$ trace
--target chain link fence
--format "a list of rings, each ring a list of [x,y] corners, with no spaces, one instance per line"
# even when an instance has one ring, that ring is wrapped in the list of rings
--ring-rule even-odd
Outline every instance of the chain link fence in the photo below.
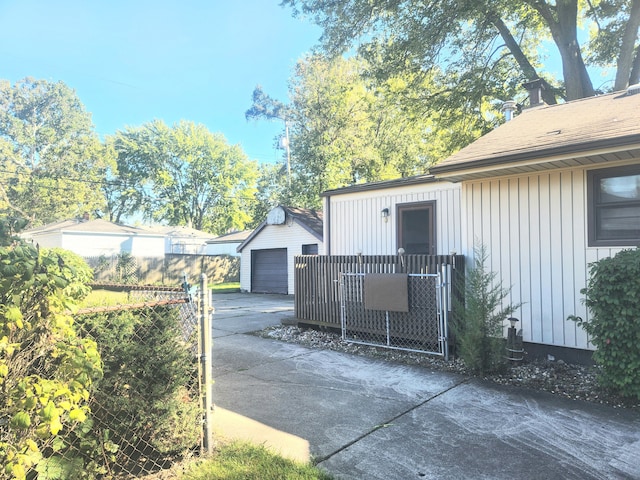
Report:
[[[93,339],[97,344],[103,366],[103,377],[95,381],[88,401],[90,412],[88,419],[53,437],[42,451],[45,458],[37,464],[37,479],[73,479],[77,478],[124,479],[139,478],[168,468],[185,457],[199,454],[208,447],[205,408],[211,400],[204,392],[211,392],[210,377],[203,374],[202,358],[205,344],[210,349],[210,327],[203,335],[201,318],[210,315],[206,310],[200,316],[199,306],[207,304],[202,298],[208,295],[205,276],[204,287],[199,289],[195,298],[183,288],[137,288],[127,285],[129,304],[85,309],[74,314],[76,328],[81,336]]]
[[[407,280],[408,312],[398,311],[374,310],[365,308],[364,291],[365,273],[342,273],[340,279],[342,320],[341,324],[342,338],[351,342],[403,350],[423,352],[448,357],[447,329],[449,294],[447,283],[442,280],[446,275],[446,268],[443,274],[409,274]]]

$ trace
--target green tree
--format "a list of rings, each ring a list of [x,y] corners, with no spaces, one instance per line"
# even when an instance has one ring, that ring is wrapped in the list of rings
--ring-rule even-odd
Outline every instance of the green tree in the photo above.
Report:
[[[150,204],[152,196],[150,192],[151,176],[148,166],[149,161],[154,158],[156,152],[154,132],[151,128],[141,128],[128,128],[124,131],[120,131],[106,139],[106,146],[116,159],[115,164],[107,170],[103,189],[106,200],[106,213],[111,222],[120,223],[127,217],[143,212],[149,219],[152,208]]]
[[[509,288],[504,288],[497,278],[497,273],[487,271],[486,263],[488,258],[485,245],[475,246],[474,253],[474,266],[466,272],[463,302],[455,305],[456,320],[452,325],[452,329],[455,335],[459,354],[469,369],[475,373],[482,375],[500,370],[505,366],[505,341],[503,335],[504,322],[509,317],[519,308],[520,304],[505,304],[511,292]]]
[[[255,196],[255,201],[251,206],[250,215],[253,220],[246,226],[249,228],[255,228],[264,220],[270,210],[279,205],[298,205],[297,201],[291,198],[291,191],[288,184],[287,177],[286,165],[279,164],[268,163],[259,165],[258,170],[257,190]]]
[[[299,206],[318,208],[322,191],[352,184],[421,174],[445,153],[452,151],[453,137],[445,138],[435,126],[436,114],[425,115],[423,110],[415,108],[415,99],[426,87],[424,81],[417,90],[415,79],[408,76],[399,76],[380,81],[372,74],[369,63],[358,57],[346,59],[338,58],[331,60],[321,55],[312,55],[300,61],[297,65],[290,84],[291,103],[286,106],[266,95],[258,87],[254,93],[254,105],[247,113],[247,117],[272,119],[279,115],[286,115],[290,130],[292,183],[287,192],[278,195]],[[446,132],[460,131],[452,128]]]
[[[555,86],[544,92],[546,103],[555,103],[558,94],[570,100],[594,95],[596,91],[588,71],[590,65],[608,66],[617,70],[615,89],[624,89],[626,85],[638,82],[638,26],[640,22],[640,0],[561,0],[557,1],[535,0],[424,1],[402,0],[397,1],[375,0],[364,2],[353,0],[318,2],[311,0],[283,0],[282,4],[293,8],[294,15],[309,17],[323,29],[322,43],[327,52],[340,53],[358,44],[363,52],[380,49],[384,52],[382,69],[391,75],[406,69],[425,72],[438,68],[467,88],[477,79],[474,91],[459,89],[455,98],[458,106],[474,97],[477,105],[484,85],[500,86],[495,82],[509,83],[544,78]],[[562,78],[555,80],[544,69],[545,53],[542,43],[549,40],[554,44],[562,62]],[[589,32],[590,40],[581,46],[578,26]]]
[[[85,211],[98,210],[104,208],[104,197],[99,187],[109,160],[93,129],[91,119],[73,90],[61,82],[54,83],[26,78],[12,85],[7,81],[0,81],[0,164],[3,180],[0,184],[0,207],[3,211],[17,213],[30,219],[34,225],[80,215]]]
[[[197,229],[221,234],[233,228],[242,229],[251,220],[247,212],[254,199],[257,166],[250,161],[238,145],[229,145],[221,134],[213,134],[202,125],[182,121],[171,127],[160,121],[154,121],[140,127],[127,129],[123,132],[117,132],[112,140],[117,156],[117,176],[114,181],[126,186],[127,190],[119,192],[123,201],[130,202],[123,206],[120,211],[129,213],[140,207],[148,217],[174,225],[187,225]],[[117,215],[117,207],[109,215]]]

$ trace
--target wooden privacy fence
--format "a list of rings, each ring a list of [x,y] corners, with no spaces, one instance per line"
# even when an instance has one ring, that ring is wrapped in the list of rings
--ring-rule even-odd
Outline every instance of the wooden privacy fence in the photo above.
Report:
[[[240,257],[225,255],[166,254],[165,257],[136,257],[129,255],[121,255],[94,257],[84,257],[87,262],[94,270],[94,281],[99,282],[120,283],[167,284],[180,284],[185,273],[190,278],[198,278],[202,274],[206,274],[211,283],[239,282],[240,262]]]
[[[443,265],[452,265],[452,291],[459,292],[464,276],[464,255],[351,255],[347,256],[335,255],[333,256],[295,256],[295,312],[298,322],[333,328],[341,328],[340,291],[340,273],[396,273],[427,274],[438,273]]]

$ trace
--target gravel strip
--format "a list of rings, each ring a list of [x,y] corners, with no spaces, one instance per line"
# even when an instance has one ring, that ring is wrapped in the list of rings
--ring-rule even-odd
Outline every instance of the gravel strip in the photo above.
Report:
[[[483,377],[498,384],[528,388],[547,392],[567,398],[612,406],[618,408],[640,409],[640,400],[632,400],[619,397],[599,386],[597,379],[597,367],[570,364],[559,361],[529,362],[511,367],[504,373]],[[442,358],[416,352],[410,352],[351,343],[342,340],[340,335],[329,331],[322,331],[311,329],[304,329],[294,326],[281,325],[272,327],[253,333],[258,336],[302,345],[313,348],[328,349],[356,355],[366,356],[409,365],[415,365],[434,370],[457,373],[467,376],[475,376],[466,369],[463,361],[457,358],[446,361]]]

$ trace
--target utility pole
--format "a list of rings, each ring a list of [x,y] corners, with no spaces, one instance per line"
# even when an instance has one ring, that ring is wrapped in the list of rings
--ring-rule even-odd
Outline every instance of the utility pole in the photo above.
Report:
[[[285,148],[286,152],[287,160],[287,168],[288,182],[289,188],[291,185],[291,178],[290,155],[290,147],[289,130],[289,126],[288,122],[285,117],[283,120],[285,124],[285,137],[281,138],[280,145]]]

